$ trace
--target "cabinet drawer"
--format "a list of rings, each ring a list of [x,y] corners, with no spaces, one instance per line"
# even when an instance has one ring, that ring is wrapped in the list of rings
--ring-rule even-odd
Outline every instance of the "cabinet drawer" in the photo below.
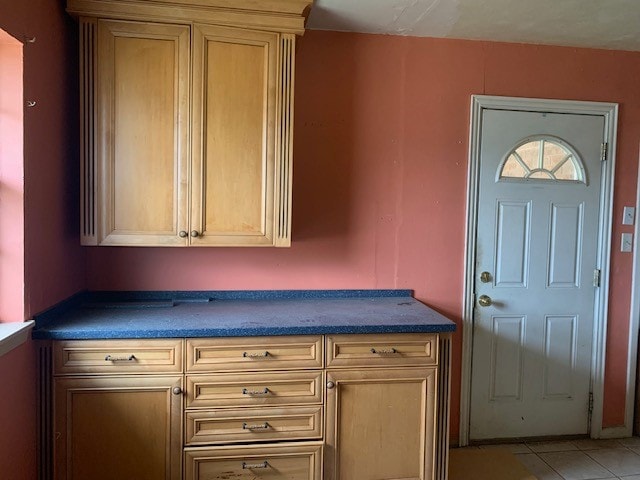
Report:
[[[323,344],[321,336],[283,336],[281,337],[263,337],[200,339],[187,340],[187,372],[253,371],[283,369],[308,369],[323,368]]]
[[[226,409],[211,411],[188,411],[186,415],[186,444],[219,444],[243,442],[306,440],[321,439],[323,430],[322,413],[322,406],[311,407],[264,408],[256,409],[249,408],[241,409]]]
[[[222,479],[255,480],[321,480],[322,445],[318,442],[313,443],[266,445],[251,447],[233,447],[189,448],[185,449],[185,480],[205,480]]]
[[[171,339],[169,340],[94,340],[60,341],[54,343],[54,374],[80,374],[103,373],[115,374],[140,373],[182,373],[182,340]]]
[[[327,335],[327,368],[352,367],[378,367],[401,366],[420,366],[437,364],[438,356],[438,347],[437,334],[387,334],[383,335]]]
[[[318,404],[322,402],[323,394],[322,381],[323,375],[321,371],[311,371],[313,372],[234,374],[210,375],[195,375],[187,376],[187,408],[230,407],[281,405],[293,405]]]

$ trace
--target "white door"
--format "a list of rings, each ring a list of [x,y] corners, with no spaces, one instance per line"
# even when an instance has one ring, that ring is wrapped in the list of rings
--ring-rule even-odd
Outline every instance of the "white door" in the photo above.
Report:
[[[596,264],[601,174],[601,150],[605,135],[604,116],[493,110],[484,110],[482,118],[476,250],[476,266],[470,422],[470,440],[578,434],[588,434],[591,360],[595,300],[594,271]]]

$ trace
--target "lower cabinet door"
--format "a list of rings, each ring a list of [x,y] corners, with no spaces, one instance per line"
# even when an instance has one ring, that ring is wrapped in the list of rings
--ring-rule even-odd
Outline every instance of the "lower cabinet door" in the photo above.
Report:
[[[146,376],[75,378],[55,378],[54,383],[54,471],[56,480],[106,480],[125,479],[148,480],[175,480],[181,477],[181,434],[182,376]]]
[[[190,448],[185,449],[185,480],[321,480],[322,448],[322,442],[311,443],[286,443],[271,445],[228,447]]]
[[[423,368],[402,368],[343,370],[331,370],[327,371],[326,410],[326,443],[324,453],[324,480],[432,480],[434,473],[435,408],[437,371],[435,367]]]

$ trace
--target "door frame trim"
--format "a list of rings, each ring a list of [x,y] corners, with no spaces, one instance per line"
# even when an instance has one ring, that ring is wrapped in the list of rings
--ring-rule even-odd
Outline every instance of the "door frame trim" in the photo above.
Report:
[[[612,217],[618,110],[618,103],[579,101],[472,95],[471,100],[467,195],[466,242],[463,298],[462,341],[459,446],[466,446],[469,442],[471,395],[471,376],[474,299],[475,258],[477,225],[480,142],[483,110],[490,109],[594,115],[603,116],[605,121],[605,140],[608,144],[608,160],[603,162],[599,210],[597,264],[601,271],[601,283],[595,294],[593,349],[591,372],[591,380],[593,395],[593,408],[590,427],[590,437],[599,439],[603,433],[602,424],[606,341],[612,224]],[[631,393],[627,384],[627,403]],[[630,420],[625,416],[627,425]]]

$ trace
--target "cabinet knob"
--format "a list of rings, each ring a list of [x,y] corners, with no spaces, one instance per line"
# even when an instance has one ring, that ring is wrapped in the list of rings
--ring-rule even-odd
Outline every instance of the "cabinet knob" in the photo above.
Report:
[[[198,231],[194,230],[192,230],[191,233],[191,237],[195,237],[194,238],[199,236],[200,235]]]
[[[179,232],[179,237],[184,238],[186,238],[188,235],[189,234],[185,231],[183,230]]]
[[[176,386],[177,387],[173,387],[172,392],[174,395],[178,395],[182,394],[182,390],[181,388]]]
[[[335,387],[335,383],[332,381],[328,381],[326,385],[327,389],[333,389]]]

